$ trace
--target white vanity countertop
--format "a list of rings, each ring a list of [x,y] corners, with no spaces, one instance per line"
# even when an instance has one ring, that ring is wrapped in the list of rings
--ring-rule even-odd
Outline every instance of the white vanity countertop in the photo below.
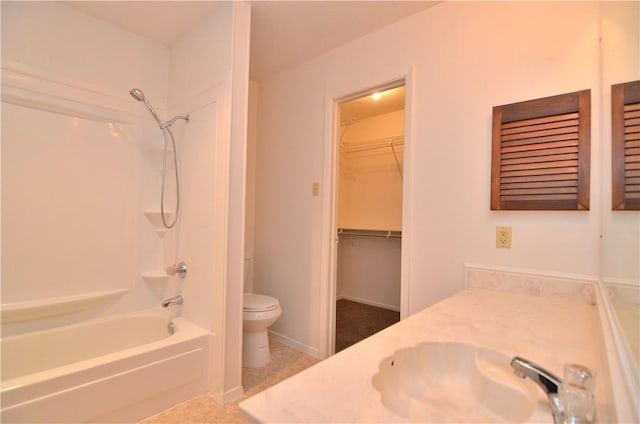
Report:
[[[585,365],[598,373],[601,368],[600,330],[597,310],[594,305],[576,301],[532,296],[474,288],[469,288],[398,323],[271,388],[240,403],[240,410],[250,419],[263,423],[301,422],[328,423],[361,422],[406,422],[410,420],[385,409],[380,400],[380,393],[372,386],[372,378],[378,371],[379,363],[399,349],[412,346],[425,341],[450,342],[462,342],[497,350],[509,356],[521,356],[534,362],[561,377],[564,363],[576,363]],[[530,422],[553,422],[545,394],[540,390],[540,403]],[[599,386],[596,382],[596,398],[600,404]]]

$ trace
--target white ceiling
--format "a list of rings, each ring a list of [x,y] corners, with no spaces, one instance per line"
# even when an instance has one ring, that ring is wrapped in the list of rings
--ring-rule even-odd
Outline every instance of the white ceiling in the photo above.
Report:
[[[251,78],[259,81],[272,74],[308,60],[320,54],[438,3],[433,1],[366,1],[362,0],[340,1],[282,1],[255,0],[247,2],[252,5],[251,50]],[[64,1],[64,3],[100,19],[168,46],[220,5],[220,1]]]
[[[251,68],[252,77],[257,80],[271,74],[304,62],[318,55],[427,8],[437,3],[432,1],[252,1]]]

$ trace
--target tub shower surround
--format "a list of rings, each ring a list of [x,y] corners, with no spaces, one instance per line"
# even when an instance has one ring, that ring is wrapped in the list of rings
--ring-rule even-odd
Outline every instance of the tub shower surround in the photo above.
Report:
[[[138,117],[137,103],[131,99],[121,99],[104,87],[66,80],[46,71],[7,61],[2,68],[2,178],[12,183],[2,185],[3,245],[3,258],[1,366],[2,370],[0,422],[32,423],[75,422],[135,422],[208,391],[211,333],[184,318],[176,318],[177,308],[161,309],[161,301],[175,294],[178,283],[164,271],[168,235],[156,206],[159,181],[158,167],[163,137]]]
[[[410,422],[420,416],[420,411],[389,409],[381,403],[381,393],[374,384],[382,362],[402,350],[427,342],[463,343],[498,352],[506,358],[521,356],[537,363],[560,377],[565,363],[580,363],[595,371],[598,376],[595,391],[599,421],[611,422],[613,418],[607,364],[604,354],[601,332],[593,285],[588,281],[541,275],[511,273],[493,269],[477,272],[469,266],[467,289],[396,324],[280,384],[241,403],[239,408],[250,419],[260,422]],[[533,388],[533,396],[537,396],[535,407],[523,422],[554,422],[548,400],[543,392],[529,380],[521,380]],[[471,410],[467,416],[459,411],[455,421],[472,423],[477,416]],[[495,421],[506,421],[497,415]],[[553,295],[559,291],[563,296]]]

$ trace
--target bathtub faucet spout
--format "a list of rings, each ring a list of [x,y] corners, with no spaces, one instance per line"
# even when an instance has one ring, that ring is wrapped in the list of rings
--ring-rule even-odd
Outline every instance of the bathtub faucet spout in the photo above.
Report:
[[[184,299],[182,295],[177,295],[175,296],[170,298],[163,301],[162,304],[162,308],[166,308],[172,304],[179,305],[183,304]]]

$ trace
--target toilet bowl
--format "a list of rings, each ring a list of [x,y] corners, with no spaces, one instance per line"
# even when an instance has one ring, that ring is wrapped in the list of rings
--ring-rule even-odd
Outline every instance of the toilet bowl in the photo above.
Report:
[[[243,307],[243,366],[251,368],[258,368],[267,365],[270,360],[270,350],[267,330],[278,318],[282,313],[279,303],[277,299],[269,296],[255,294],[245,293]]]

